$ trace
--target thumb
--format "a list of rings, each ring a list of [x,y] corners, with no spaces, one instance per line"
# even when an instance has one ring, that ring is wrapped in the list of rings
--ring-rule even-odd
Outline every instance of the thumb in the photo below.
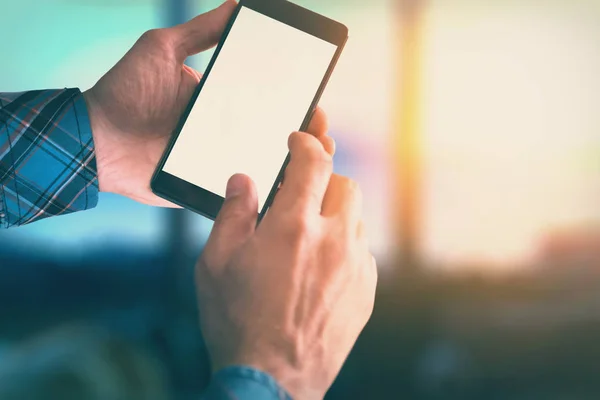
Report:
[[[238,3],[234,0],[226,0],[221,6],[206,13],[200,15],[185,23],[169,28],[172,32],[175,38],[177,45],[178,57],[182,62],[188,57],[206,50],[216,45],[226,25]]]
[[[212,251],[216,251],[220,257],[226,257],[239,246],[243,243],[254,233],[257,221],[258,211],[258,203],[257,196],[253,181],[246,175],[237,174],[231,177],[227,185],[226,196],[225,201],[218,215],[209,238],[206,249]]]

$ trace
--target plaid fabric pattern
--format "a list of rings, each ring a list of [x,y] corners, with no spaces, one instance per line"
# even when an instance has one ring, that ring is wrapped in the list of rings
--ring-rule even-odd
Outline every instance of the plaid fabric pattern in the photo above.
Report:
[[[51,216],[55,216],[92,208],[98,203],[98,185],[94,147],[88,113],[82,94],[78,89],[63,89],[24,92],[20,93],[0,93],[0,227],[5,228],[24,225]]]

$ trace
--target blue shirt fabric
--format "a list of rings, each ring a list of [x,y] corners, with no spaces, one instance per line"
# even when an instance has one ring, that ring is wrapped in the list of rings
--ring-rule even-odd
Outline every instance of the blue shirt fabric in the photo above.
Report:
[[[78,89],[60,89],[22,92],[18,93],[0,93],[0,228],[21,226],[48,217],[61,215],[93,208],[98,203],[98,181],[93,138],[87,109],[84,98]],[[272,377],[261,371],[245,366],[232,366],[216,372],[201,400],[287,400],[291,398]]]
[[[98,203],[98,184],[93,142],[86,106],[80,91],[76,89],[34,91],[19,93],[0,93],[0,227],[10,227],[23,225],[40,219],[92,208]]]
[[[282,389],[272,377],[262,372],[252,368],[243,366],[231,366],[220,370],[214,375],[208,388],[200,400],[235,400],[266,399],[291,400],[291,398],[284,389]]]

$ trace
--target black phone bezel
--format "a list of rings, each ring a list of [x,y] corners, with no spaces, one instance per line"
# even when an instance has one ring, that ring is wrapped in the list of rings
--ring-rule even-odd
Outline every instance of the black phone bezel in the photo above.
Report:
[[[179,121],[151,179],[150,186],[152,191],[158,196],[213,220],[217,217],[224,201],[223,197],[163,171],[164,166],[206,80],[210,76],[210,72],[242,7],[246,7],[255,11],[336,45],[337,49],[302,123],[298,130],[304,131],[308,128],[311,118],[348,38],[348,30],[345,25],[285,0],[241,0],[238,4],[225,28],[213,55],[201,80]],[[285,169],[289,163],[290,157],[289,152],[284,161],[267,199],[259,214],[259,221],[264,216],[272,203],[278,188],[283,179]]]

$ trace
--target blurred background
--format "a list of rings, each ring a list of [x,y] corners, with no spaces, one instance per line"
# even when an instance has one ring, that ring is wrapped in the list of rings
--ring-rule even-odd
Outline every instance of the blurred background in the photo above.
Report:
[[[359,181],[364,191],[366,223],[380,270],[379,291],[374,314],[327,399],[541,399],[580,400],[600,398],[600,206],[600,3],[596,0],[492,0],[488,1],[460,0],[296,0],[302,5],[348,24],[351,38],[321,103],[330,116],[331,133],[337,141],[336,171]],[[188,212],[147,207],[104,193],[96,210],[45,220],[22,228],[0,231],[0,399],[198,399],[209,377],[209,366],[198,325],[191,270],[211,228],[211,222]],[[179,23],[220,4],[212,0],[0,0],[0,26],[5,37],[0,42],[0,91],[64,87],[90,88],[127,50],[145,30]],[[189,60],[194,67],[203,71],[210,58],[210,52]]]

